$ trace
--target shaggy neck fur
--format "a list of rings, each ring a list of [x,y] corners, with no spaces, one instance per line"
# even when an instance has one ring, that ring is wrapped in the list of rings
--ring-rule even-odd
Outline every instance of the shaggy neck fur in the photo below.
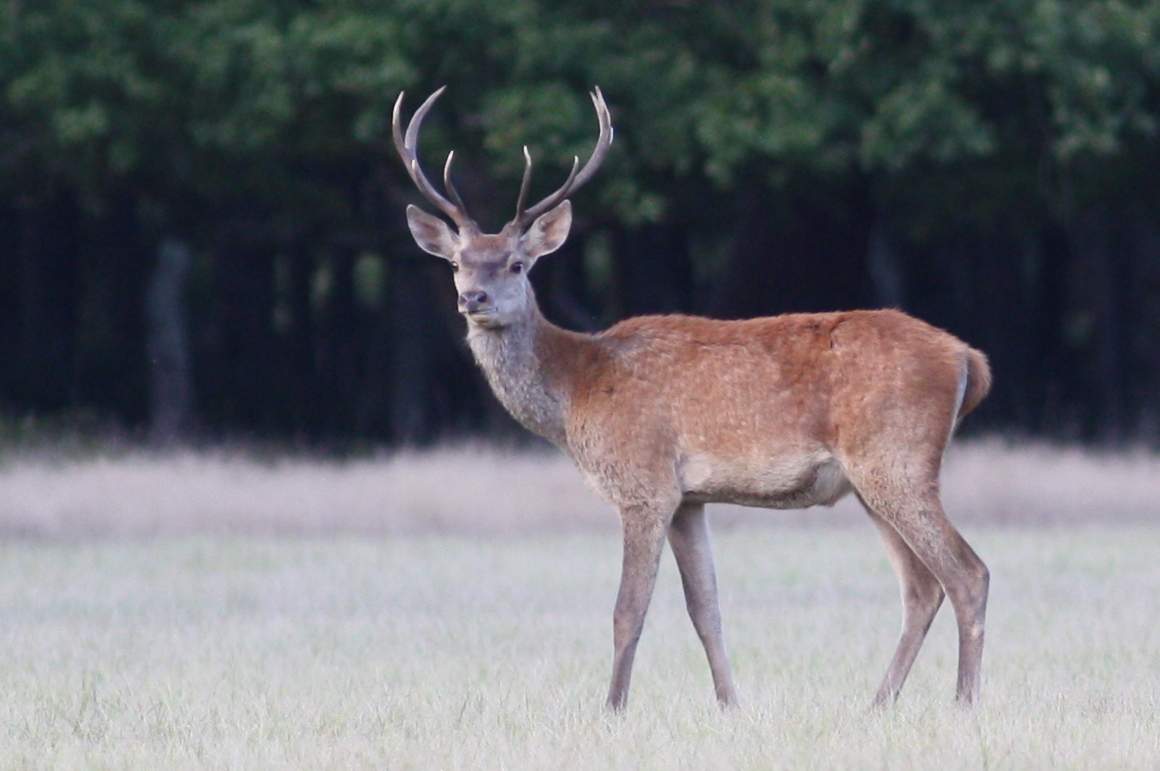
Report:
[[[512,416],[528,429],[562,447],[566,441],[565,415],[569,406],[569,396],[563,384],[552,378],[542,359],[551,336],[567,334],[544,319],[532,298],[528,311],[517,323],[497,329],[489,329],[469,322],[467,340],[477,362],[483,371],[495,395]]]

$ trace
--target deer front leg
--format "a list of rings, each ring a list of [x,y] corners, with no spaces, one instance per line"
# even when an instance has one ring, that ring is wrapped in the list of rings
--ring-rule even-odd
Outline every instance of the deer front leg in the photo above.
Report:
[[[645,507],[624,507],[621,511],[624,535],[622,574],[614,614],[614,661],[607,705],[612,711],[621,711],[626,706],[634,656],[655,584],[670,512],[661,512]]]
[[[669,539],[680,572],[689,615],[707,654],[717,698],[723,708],[736,705],[737,698],[729,661],[724,644],[716,578],[708,527],[703,504],[684,503],[677,511],[670,526]]]

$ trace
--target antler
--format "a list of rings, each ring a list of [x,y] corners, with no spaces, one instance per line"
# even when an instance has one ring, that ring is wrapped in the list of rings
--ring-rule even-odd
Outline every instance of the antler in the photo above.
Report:
[[[455,151],[449,152],[444,169],[444,185],[450,200],[436,190],[424,174],[419,164],[416,151],[418,135],[423,119],[434,103],[445,90],[445,85],[430,95],[413,115],[404,135],[401,128],[400,115],[404,94],[400,93],[394,106],[392,128],[395,145],[413,181],[425,197],[453,220],[460,229],[478,230],[476,223],[471,219],[461,198],[452,182],[450,172]],[[524,147],[525,167],[518,199],[516,215],[512,221],[521,231],[542,214],[559,203],[590,179],[599,168],[611,145],[614,135],[609,111],[598,86],[590,96],[597,113],[600,129],[596,146],[583,168],[579,170],[579,158],[575,157],[571,171],[563,186],[530,208],[524,208],[532,171],[532,158],[526,146]]]
[[[454,221],[460,229],[479,229],[467,213],[463,201],[452,183],[450,174],[454,151],[449,152],[444,169],[444,184],[451,201],[438,192],[425,176],[420,166],[416,151],[418,135],[423,119],[434,103],[447,87],[443,86],[430,95],[413,115],[404,135],[401,128],[400,116],[404,93],[399,94],[393,109],[392,127],[394,142],[411,178],[424,196]]]
[[[590,179],[599,168],[611,145],[614,135],[609,111],[600,90],[598,86],[590,95],[597,113],[600,129],[598,140],[592,154],[582,169],[577,172],[579,165],[579,157],[575,157],[570,174],[562,187],[535,205],[525,210],[524,203],[531,176],[532,166],[531,156],[526,146],[524,148],[525,168],[517,205],[516,215],[512,222],[522,230],[529,225],[539,216],[560,202]]]

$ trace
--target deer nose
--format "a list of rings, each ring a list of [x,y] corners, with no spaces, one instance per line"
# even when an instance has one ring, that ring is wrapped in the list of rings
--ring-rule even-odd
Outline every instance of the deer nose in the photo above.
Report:
[[[458,303],[462,311],[468,313],[474,313],[486,307],[489,303],[490,299],[485,290],[468,290],[459,294]]]

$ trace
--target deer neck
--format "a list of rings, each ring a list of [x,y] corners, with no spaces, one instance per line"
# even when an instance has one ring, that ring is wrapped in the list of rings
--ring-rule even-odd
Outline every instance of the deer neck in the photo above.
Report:
[[[585,336],[565,331],[547,321],[540,312],[533,299],[526,314],[516,323],[499,329],[486,329],[470,323],[467,340],[476,361],[483,371],[495,395],[512,416],[526,428],[562,447],[566,438],[565,420],[570,404],[570,389],[564,375],[569,369],[565,362],[556,361],[561,353],[573,347],[568,342],[576,342]]]

